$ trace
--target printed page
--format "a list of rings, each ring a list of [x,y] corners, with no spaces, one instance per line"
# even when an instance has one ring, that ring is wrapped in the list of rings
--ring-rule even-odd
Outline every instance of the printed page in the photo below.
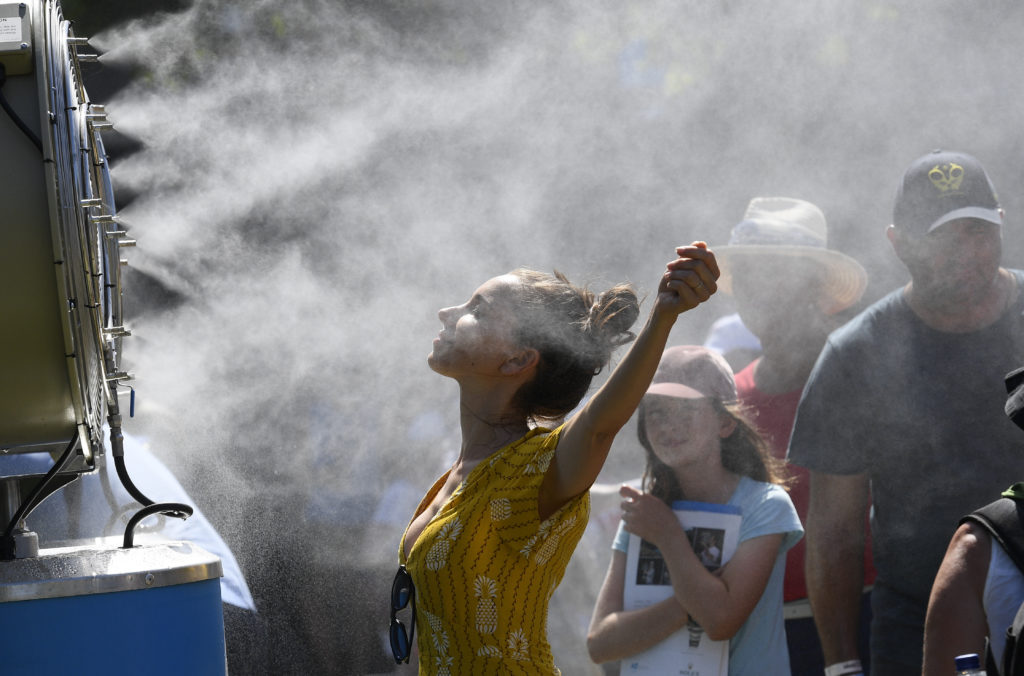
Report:
[[[695,622],[646,651],[622,660],[620,673],[683,676],[728,676],[728,641],[712,641]],[[681,501],[672,505],[697,555],[708,569],[713,572],[725,564],[734,553],[738,545],[739,529],[742,516],[738,507],[708,503]],[[645,607],[670,597],[673,593],[667,567],[656,547],[631,533],[628,544],[624,598],[624,610],[633,610]]]

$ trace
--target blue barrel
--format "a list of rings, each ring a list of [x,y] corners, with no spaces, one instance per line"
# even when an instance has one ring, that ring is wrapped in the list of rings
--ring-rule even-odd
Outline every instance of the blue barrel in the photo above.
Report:
[[[220,586],[221,566],[220,559],[188,541],[139,545],[128,550],[115,547],[70,547],[40,550],[40,556],[0,563],[0,633],[4,645],[0,673],[14,675],[85,674],[226,675],[226,659]]]

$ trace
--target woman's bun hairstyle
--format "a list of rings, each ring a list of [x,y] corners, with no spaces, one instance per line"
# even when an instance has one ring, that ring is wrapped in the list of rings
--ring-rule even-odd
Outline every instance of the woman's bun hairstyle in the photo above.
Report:
[[[522,281],[521,299],[523,308],[517,338],[522,345],[538,350],[540,358],[535,378],[521,388],[516,396],[517,403],[527,415],[536,419],[559,419],[575,408],[586,393],[593,379],[608,363],[615,349],[633,340],[634,334],[629,330],[639,316],[639,302],[633,289],[627,285],[618,285],[596,296],[588,288],[574,286],[562,273],[555,271],[553,275],[522,268],[511,272]]]

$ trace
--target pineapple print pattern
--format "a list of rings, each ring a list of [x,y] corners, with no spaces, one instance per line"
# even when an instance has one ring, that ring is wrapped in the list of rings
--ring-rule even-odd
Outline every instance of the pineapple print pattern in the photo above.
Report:
[[[443,624],[437,616],[429,612],[424,610],[423,613],[427,620],[430,628],[430,639],[434,649],[435,655],[435,664],[437,676],[451,676],[450,668],[453,663],[453,657],[448,652],[450,643],[448,633],[444,629]]]
[[[528,558],[538,540],[546,539],[551,526],[550,520],[546,520],[545,522],[541,523],[538,529],[538,532],[531,537],[522,548],[519,553]]]
[[[531,673],[549,675],[558,673],[544,631],[548,599],[564,573],[569,557],[585,526],[589,510],[589,496],[585,493],[542,523],[536,517],[536,501],[543,473],[550,466],[559,433],[540,429],[491,457],[462,483],[408,554],[409,567],[417,582],[417,613],[420,620],[419,646],[424,668],[433,675],[487,674],[529,668]],[[446,479],[442,476],[431,490],[434,495]]]
[[[549,466],[555,450],[553,449],[546,452],[538,454],[534,459],[535,462],[531,462],[526,464],[523,470],[523,474],[529,475],[534,474],[542,474],[546,472]]]
[[[435,657],[435,662],[436,674],[439,676],[451,676],[451,667],[454,659],[450,656],[439,656],[441,655]]]
[[[501,498],[490,501],[490,506],[491,520],[496,522],[508,519],[512,514],[511,502],[506,498]]]
[[[443,526],[438,535],[426,558],[426,565],[429,570],[436,571],[440,569],[446,565],[449,557],[452,545],[458,537],[462,530],[462,525],[459,517],[455,517],[454,519]]]
[[[576,523],[576,516],[572,515],[557,525],[552,534],[547,537],[542,545],[535,555],[534,560],[538,566],[544,565],[557,551],[558,545],[562,535],[573,528]]]
[[[476,627],[478,632],[485,634],[492,634],[497,629],[497,609],[495,599],[497,595],[497,585],[494,580],[484,576],[478,576],[474,583],[474,592],[477,599],[476,618]]]
[[[508,651],[511,659],[519,661],[525,661],[529,660],[529,644],[524,631],[520,628],[512,632],[508,639]]]

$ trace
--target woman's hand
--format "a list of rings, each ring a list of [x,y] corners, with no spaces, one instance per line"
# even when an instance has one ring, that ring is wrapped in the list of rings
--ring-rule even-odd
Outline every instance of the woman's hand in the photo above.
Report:
[[[708,249],[706,242],[698,241],[688,246],[676,248],[677,259],[669,263],[659,285],[655,310],[667,312],[676,315],[694,308],[715,293],[720,272],[714,253]]]
[[[625,530],[659,547],[673,537],[685,536],[674,512],[661,500],[649,494],[643,493],[627,485],[622,485],[619,492],[623,499],[621,505]]]

